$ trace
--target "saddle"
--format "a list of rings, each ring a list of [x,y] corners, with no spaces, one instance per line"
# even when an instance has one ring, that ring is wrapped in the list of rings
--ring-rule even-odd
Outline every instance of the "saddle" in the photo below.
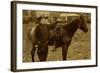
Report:
[[[62,25],[58,25],[58,23],[54,29],[49,31],[49,45],[51,45],[55,44],[56,46],[56,43],[61,42],[63,35],[63,30]]]
[[[57,25],[55,28],[54,33],[55,31],[55,41],[60,41],[63,35],[63,29],[61,25]]]

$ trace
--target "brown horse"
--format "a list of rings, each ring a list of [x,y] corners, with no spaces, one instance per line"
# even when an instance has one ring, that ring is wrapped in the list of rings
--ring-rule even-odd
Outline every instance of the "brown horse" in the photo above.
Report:
[[[52,29],[51,27],[50,29],[51,25],[50,26],[50,27],[47,25],[37,25],[34,30],[34,38],[32,35],[31,38],[33,38],[32,43],[33,47],[31,52],[32,58],[33,63],[34,61],[34,56],[36,48],[36,45],[38,45],[38,48],[37,53],[39,57],[40,61],[46,61],[47,56],[48,52],[48,45],[53,45],[57,46],[54,48],[62,47],[62,54],[63,60],[66,60],[68,49],[69,46],[71,42],[72,38],[73,37],[75,33],[78,28],[84,31],[85,32],[89,31],[88,30],[88,28],[86,26],[86,21],[83,15],[80,15],[79,17],[69,22],[67,22],[63,25],[59,26],[58,27],[57,22],[55,24],[57,25],[53,25],[52,24]]]
[[[62,47],[62,52],[63,60],[66,60],[68,49],[69,46],[72,40],[72,38],[77,30],[78,28],[85,32],[89,31],[88,30],[87,26],[86,25],[86,21],[84,17],[84,16],[81,15],[80,17],[75,19],[71,21],[66,24],[62,25],[58,27],[56,27],[55,33],[56,31],[55,38],[55,49],[59,47]]]

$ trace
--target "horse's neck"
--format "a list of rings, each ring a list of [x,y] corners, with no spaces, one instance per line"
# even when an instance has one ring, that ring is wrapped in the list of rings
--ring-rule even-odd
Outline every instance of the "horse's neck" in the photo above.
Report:
[[[47,25],[49,30],[54,29],[56,27],[57,23],[57,22],[53,23],[52,23],[48,25]]]
[[[78,28],[78,26],[79,22],[78,24],[79,20],[77,19],[75,20],[74,20],[66,24],[65,25],[64,27],[68,34],[69,34],[72,38],[74,34]]]

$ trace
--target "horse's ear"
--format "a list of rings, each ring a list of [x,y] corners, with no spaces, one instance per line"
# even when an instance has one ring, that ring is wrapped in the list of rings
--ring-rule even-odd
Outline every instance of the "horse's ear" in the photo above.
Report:
[[[86,22],[86,16],[82,14],[80,15],[80,19],[84,22]]]
[[[80,19],[81,19],[83,24],[86,24],[87,22],[87,20],[86,15],[82,14],[80,17]]]

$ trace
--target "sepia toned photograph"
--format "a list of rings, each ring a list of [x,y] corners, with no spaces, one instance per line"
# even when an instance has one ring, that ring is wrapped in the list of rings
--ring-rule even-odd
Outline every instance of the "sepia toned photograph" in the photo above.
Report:
[[[91,15],[90,13],[86,13],[64,12],[44,11],[28,10],[23,10],[23,44],[23,62],[32,62],[49,61],[53,61],[70,60],[80,60],[91,59],[91,49],[90,45],[91,31]]]
[[[66,69],[73,68],[92,67],[97,67],[97,21],[97,6],[80,5],[64,4],[50,3],[32,2],[12,1],[11,4],[11,71],[15,72],[24,71],[46,70],[57,69]]]

